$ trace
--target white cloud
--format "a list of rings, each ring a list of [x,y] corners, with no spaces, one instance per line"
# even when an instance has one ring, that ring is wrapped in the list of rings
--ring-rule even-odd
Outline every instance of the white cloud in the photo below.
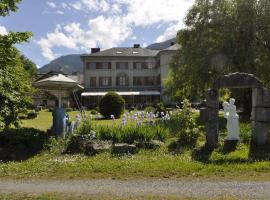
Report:
[[[48,1],[47,4],[48,6],[52,8],[56,8],[57,7],[55,3],[53,2]]]
[[[56,13],[62,15],[64,14],[64,12],[60,10],[57,10]]]
[[[4,35],[8,34],[8,33],[7,29],[3,26],[0,25],[0,35]]]
[[[67,3],[61,3],[62,8],[67,12],[71,9],[75,10],[84,11],[89,18],[88,24],[84,27],[79,23],[69,23],[65,25],[58,25],[55,30],[49,33],[38,41],[38,43],[41,47],[43,56],[50,60],[56,57],[56,47],[63,47],[74,50],[78,50],[89,51],[91,47],[101,46],[103,48],[108,48],[119,45],[124,41],[130,37],[131,40],[135,40],[134,33],[133,33],[136,28],[143,28],[156,26],[158,29],[162,27],[168,27],[165,32],[156,38],[156,42],[160,42],[175,36],[177,31],[183,26],[183,19],[189,7],[193,4],[194,0],[114,0],[74,0]],[[58,14],[63,14],[60,10]],[[93,18],[90,16],[96,16]]]
[[[166,40],[170,39],[174,37],[176,37],[177,31],[180,30],[181,26],[182,28],[182,24],[180,23],[172,25],[171,26],[170,24],[163,34],[158,37],[155,41],[156,42],[162,42]]]
[[[94,11],[106,12],[111,8],[110,5],[107,1],[108,0],[79,0],[74,2],[73,2],[69,4],[71,7],[77,10]]]
[[[51,60],[55,58],[57,54],[53,51],[55,47],[64,47],[69,49],[76,50],[90,51],[90,48],[95,47],[99,45],[103,48],[108,48],[118,45],[125,40],[131,35],[132,31],[123,19],[119,17],[111,17],[107,18],[103,16],[100,16],[90,20],[86,29],[82,29],[80,23],[71,23],[64,26],[58,25],[53,32],[47,34],[45,38],[42,38],[37,42],[40,47],[42,51],[42,55],[49,60]]]

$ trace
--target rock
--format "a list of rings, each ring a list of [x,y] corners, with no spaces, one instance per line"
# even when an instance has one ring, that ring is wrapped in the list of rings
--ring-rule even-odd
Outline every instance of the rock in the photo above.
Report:
[[[66,149],[63,153],[66,154],[75,154],[79,153],[91,156],[101,152],[103,152],[107,150],[109,151],[111,149],[112,145],[112,141],[106,141],[96,140],[94,136],[93,138],[93,133],[92,133],[88,135],[73,135]]]
[[[137,149],[136,145],[130,144],[132,145],[130,145],[126,143],[117,143],[113,145],[112,153],[115,154],[135,154],[137,151]]]
[[[155,149],[160,147],[164,145],[164,143],[158,140],[150,140],[152,141],[147,141],[135,142],[136,147],[139,148],[151,149]]]
[[[84,149],[84,154],[88,155],[89,156],[95,155],[95,154],[111,150],[112,145],[112,141],[107,141],[93,140],[93,141],[86,143]]]

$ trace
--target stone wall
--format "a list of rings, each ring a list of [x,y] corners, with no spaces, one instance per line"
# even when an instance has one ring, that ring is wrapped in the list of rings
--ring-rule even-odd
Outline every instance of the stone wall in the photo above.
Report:
[[[206,139],[208,146],[213,148],[217,146],[218,142],[218,136],[219,124],[218,120],[219,106],[219,95],[218,90],[222,88],[252,88],[252,111],[251,115],[252,133],[252,141],[259,145],[264,145],[267,141],[267,137],[269,132],[270,124],[270,90],[264,89],[262,83],[255,76],[251,74],[241,73],[234,73],[228,75],[222,76],[215,81],[213,85],[213,89],[209,89],[206,94],[206,106],[200,110],[200,116],[201,120],[205,123]]]

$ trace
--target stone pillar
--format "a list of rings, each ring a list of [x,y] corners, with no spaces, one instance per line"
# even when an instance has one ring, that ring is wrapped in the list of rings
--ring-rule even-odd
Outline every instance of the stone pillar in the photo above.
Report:
[[[218,121],[219,105],[218,96],[219,98],[218,91],[219,90],[214,89],[210,89],[207,91],[206,98],[206,107],[201,109],[200,112],[200,117],[203,123],[204,121],[205,125],[206,137],[206,141],[207,145],[211,148],[213,148],[217,147],[218,141],[218,134],[219,128]]]
[[[252,124],[252,140],[255,144],[259,145],[263,145],[266,144],[269,131],[270,123],[270,92],[267,90],[263,88],[253,88],[252,93],[252,112],[251,116]]]

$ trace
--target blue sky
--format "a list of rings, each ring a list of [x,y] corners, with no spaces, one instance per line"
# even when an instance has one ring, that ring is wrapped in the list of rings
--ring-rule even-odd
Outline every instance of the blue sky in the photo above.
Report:
[[[91,48],[99,46],[103,49],[119,46],[124,47],[131,46],[135,43],[140,43],[143,47],[156,42],[160,42],[175,37],[176,33],[183,25],[183,19],[188,10],[193,4],[194,0],[23,0],[19,6],[19,10],[7,17],[0,17],[0,34],[4,34],[10,31],[31,31],[34,35],[30,42],[18,46],[22,53],[35,62],[39,66],[46,64],[53,59],[62,55],[70,54],[89,53]]]

